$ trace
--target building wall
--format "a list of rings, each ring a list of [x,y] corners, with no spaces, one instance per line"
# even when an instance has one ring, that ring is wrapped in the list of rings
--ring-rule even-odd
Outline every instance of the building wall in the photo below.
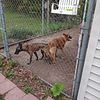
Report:
[[[85,62],[82,75],[81,82],[80,86],[77,100],[100,100],[100,0],[97,0],[97,2],[95,12],[93,21],[92,25],[92,29],[91,29],[89,42],[86,55]]]

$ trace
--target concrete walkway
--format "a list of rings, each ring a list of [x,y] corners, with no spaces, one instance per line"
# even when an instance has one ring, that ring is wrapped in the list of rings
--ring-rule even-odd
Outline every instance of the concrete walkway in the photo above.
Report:
[[[6,78],[0,73],[0,94],[3,95],[4,95],[4,99],[7,100],[40,100],[36,98],[36,97],[29,93],[29,94],[24,93],[22,90],[21,90],[13,83]],[[50,97],[48,97],[47,100],[54,100]]]

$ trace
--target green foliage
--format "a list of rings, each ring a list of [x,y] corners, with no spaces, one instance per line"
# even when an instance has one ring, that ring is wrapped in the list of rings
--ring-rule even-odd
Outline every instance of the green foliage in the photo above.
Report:
[[[28,30],[22,29],[16,30],[18,29],[13,29],[12,28],[10,37],[16,39],[20,40],[21,39],[25,39],[33,35],[33,32],[32,32]]]
[[[27,85],[26,84],[23,88],[23,91],[27,94],[31,92],[32,91],[32,87],[31,87]]]
[[[7,70],[5,73],[6,78],[10,78],[9,79],[13,77],[14,76],[14,72],[11,70]]]
[[[3,67],[3,63],[1,57],[0,60],[0,67]]]
[[[28,14],[33,12],[33,11],[38,13],[41,9],[41,2],[42,4],[41,0],[4,0],[5,7],[7,10],[15,12],[16,11],[22,13]]]
[[[85,4],[85,0],[80,0],[80,4],[79,2],[80,8],[78,10],[78,15],[81,19],[82,20],[84,8]]]
[[[54,84],[51,89],[51,93],[52,92],[54,97],[56,97],[60,95],[62,90],[64,89],[64,85],[62,83],[58,82],[54,83]]]
[[[11,68],[15,66],[16,64],[16,62],[14,60],[10,59],[8,60],[8,64]]]
[[[42,10],[42,1],[40,0],[3,0],[4,4],[5,14],[4,12],[5,17],[7,30],[6,30],[8,34],[9,38],[18,39],[18,40],[23,39],[29,38],[31,36],[37,35],[41,35],[47,34],[47,19],[45,16],[44,23],[44,33],[42,34],[42,20],[41,16]],[[50,13],[49,19],[49,23],[50,22],[48,26],[49,26],[49,31],[53,33],[53,32],[58,31],[64,29],[69,29],[73,27],[75,25],[76,25],[80,24],[82,17],[84,5],[84,1],[86,0],[80,0],[80,9],[79,7],[78,15],[76,16],[70,16],[54,14]],[[50,1],[50,5],[51,7],[51,3],[55,1],[52,1],[54,0]]]
[[[0,96],[0,100],[4,100],[3,96],[1,94]]]
[[[11,69],[16,66],[16,62],[14,60],[10,59],[6,60],[8,59],[1,59],[0,57],[0,67],[2,67],[2,68],[7,70]],[[8,71],[8,73],[9,73],[9,72]]]

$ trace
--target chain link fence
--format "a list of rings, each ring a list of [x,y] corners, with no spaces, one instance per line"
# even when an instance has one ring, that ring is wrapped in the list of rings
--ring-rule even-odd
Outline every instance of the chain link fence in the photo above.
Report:
[[[73,26],[78,25],[81,23],[82,14],[84,6],[84,1],[86,0],[80,0],[80,7],[78,10],[78,15],[76,16],[72,16],[57,14],[53,14],[51,13],[51,9],[52,3],[59,3],[59,0],[3,0],[2,4],[3,4],[6,30],[9,44],[17,42],[23,40],[33,38],[33,37],[46,35],[48,36],[42,37],[42,39],[37,40],[34,42],[39,41],[42,42],[42,40],[48,40],[49,36],[48,35],[57,32],[56,36],[62,34],[64,30],[64,32],[68,33],[68,30],[66,29],[71,29]],[[65,50],[66,52],[66,58],[62,59],[60,57],[56,58],[58,59],[58,61],[56,65],[49,65],[45,63],[42,61],[36,62],[30,66],[30,69],[35,73],[40,76],[47,81],[52,84],[55,81],[61,81],[64,83],[66,92],[67,93],[70,95],[71,95],[72,85],[72,81],[74,73],[75,59],[76,61],[77,48],[78,36],[79,30],[74,29],[72,34],[74,39],[68,47],[66,46]],[[23,53],[22,55],[19,55],[19,58],[14,56],[14,51],[16,47],[15,46],[9,48],[10,53],[12,53],[13,58],[25,66],[28,66],[26,65],[27,59],[27,55]],[[0,41],[1,45],[0,46],[2,46],[2,41],[1,39],[2,37],[0,33]],[[59,53],[60,56],[62,56],[62,54]],[[34,40],[32,41],[33,43],[34,41]],[[48,75],[49,72],[49,77]]]
[[[3,4],[5,20],[6,24],[6,29],[9,41],[9,43],[10,43],[21,40],[36,36],[43,35],[45,35],[56,32],[60,30],[69,29],[73,27],[74,25],[78,25],[81,21],[81,19],[82,11],[80,10],[78,15],[76,16],[71,16],[56,14],[52,14],[51,11],[51,7],[52,3],[57,3],[60,1],[58,0],[3,0]],[[81,10],[82,8],[84,6],[81,6]]]

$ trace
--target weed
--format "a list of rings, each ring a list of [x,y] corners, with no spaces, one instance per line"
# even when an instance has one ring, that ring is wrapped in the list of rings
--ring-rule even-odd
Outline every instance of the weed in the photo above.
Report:
[[[16,64],[16,62],[14,60],[10,59],[8,61],[8,66],[11,68],[15,66]]]
[[[50,90],[51,90],[52,94],[55,98],[55,99],[60,100],[60,96],[61,92],[64,88],[64,85],[62,83],[58,82],[56,82],[56,84],[55,82],[53,86],[52,86]]]
[[[0,57],[0,67],[3,67],[2,59]]]
[[[4,100],[3,96],[0,94],[0,100]]]
[[[5,74],[6,78],[10,78],[9,79],[13,77],[14,76],[14,72],[10,70],[6,71]]]
[[[27,85],[26,84],[23,88],[23,91],[27,94],[31,92],[32,91],[32,87]]]

